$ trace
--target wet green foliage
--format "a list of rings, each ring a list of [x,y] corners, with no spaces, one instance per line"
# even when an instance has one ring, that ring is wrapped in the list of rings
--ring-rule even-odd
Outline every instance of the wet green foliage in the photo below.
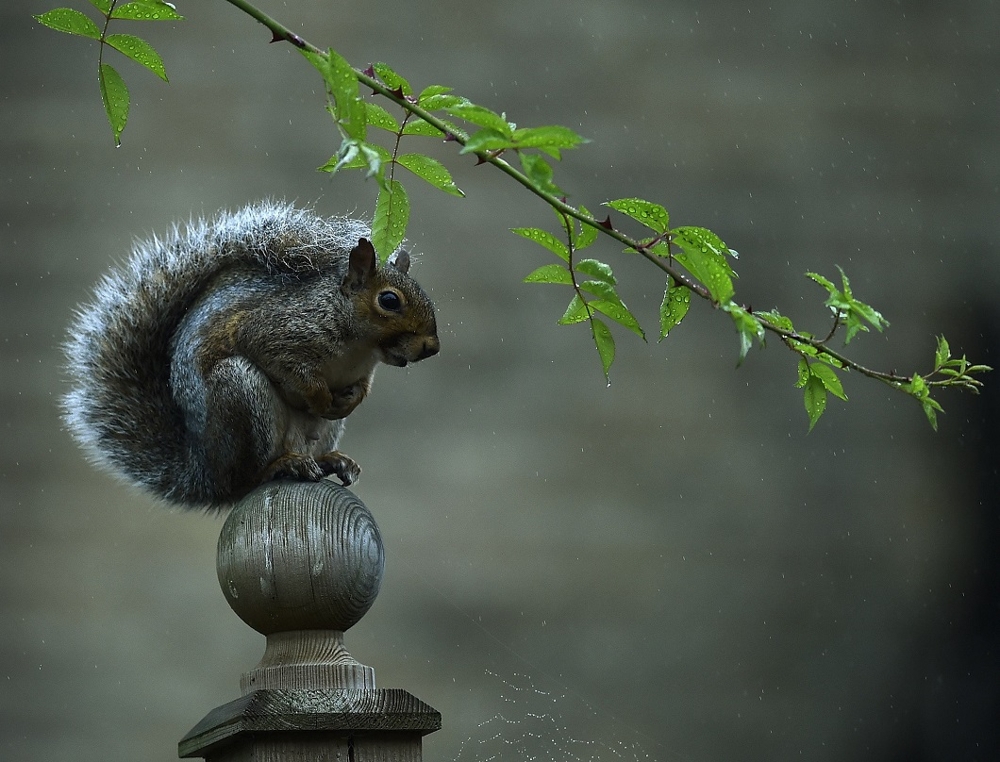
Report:
[[[546,249],[557,261],[539,265],[523,281],[568,289],[568,303],[558,323],[587,325],[604,373],[608,377],[617,352],[612,326],[646,340],[646,332],[619,293],[619,282],[607,261],[580,255],[603,235],[612,238],[629,253],[646,257],[664,281],[657,336],[663,341],[688,315],[693,295],[730,316],[738,337],[737,363],[742,363],[754,346],[763,347],[768,334],[775,336],[798,357],[795,387],[801,389],[810,431],[825,411],[829,395],[847,401],[841,377],[852,371],[892,386],[917,400],[934,429],[942,406],[930,395],[937,389],[951,386],[975,392],[982,385],[976,376],[991,369],[953,356],[947,341],[939,336],[931,371],[906,375],[870,369],[844,355],[832,342],[842,332],[845,347],[861,333],[885,330],[890,324],[875,308],[857,298],[843,269],[838,284],[813,271],[805,275],[825,290],[833,324],[822,337],[797,329],[789,318],[774,310],[754,310],[736,299],[736,253],[713,231],[695,225],[670,226],[671,216],[662,204],[632,196],[603,202],[620,219],[594,217],[584,206],[570,206],[555,179],[554,163],[567,151],[589,142],[575,131],[560,125],[520,127],[504,114],[475,103],[443,85],[428,85],[417,93],[408,81],[386,63],[377,63],[357,71],[335,51],[315,48],[244,0],[226,0],[270,28],[276,40],[291,42],[320,74],[325,84],[328,109],[342,141],[336,154],[318,169],[332,173],[358,169],[378,183],[371,241],[383,261],[401,244],[408,226],[411,204],[400,177],[409,174],[452,196],[464,196],[443,162],[408,148],[413,139],[428,138],[456,143],[458,156],[474,155],[478,163],[490,163],[549,204],[556,213],[555,232],[540,227],[517,227],[512,232]],[[160,0],[89,0],[103,17],[102,27],[81,11],[61,7],[35,17],[49,28],[100,42],[98,65],[101,96],[117,144],[130,111],[128,91],[118,71],[103,60],[105,48],[113,48],[166,80],[164,63],[146,40],[130,34],[107,34],[112,22],[120,20],[180,20],[173,6]],[[383,135],[387,140],[371,139],[370,132]]]

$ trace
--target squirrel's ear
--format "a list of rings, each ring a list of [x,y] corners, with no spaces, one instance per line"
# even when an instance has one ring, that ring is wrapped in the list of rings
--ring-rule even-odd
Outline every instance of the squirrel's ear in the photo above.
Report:
[[[389,262],[395,269],[404,274],[408,272],[411,262],[408,252],[404,249],[399,249],[394,255],[390,257]]]
[[[375,273],[377,258],[376,253],[370,241],[364,238],[360,238],[357,246],[350,250],[348,271],[345,275],[342,287],[345,291],[353,293],[360,292],[368,281]]]

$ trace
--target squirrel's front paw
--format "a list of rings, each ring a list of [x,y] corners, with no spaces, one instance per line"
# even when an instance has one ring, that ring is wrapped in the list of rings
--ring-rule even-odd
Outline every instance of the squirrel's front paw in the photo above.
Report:
[[[367,394],[367,390],[363,382],[359,381],[349,386],[335,390],[331,390],[332,401],[326,412],[321,415],[326,419],[334,420],[346,418],[363,400]]]
[[[260,482],[264,483],[275,479],[286,478],[307,481],[320,481],[328,472],[311,456],[298,453],[290,452],[279,457],[266,467],[261,475]]]
[[[336,475],[344,486],[349,486],[359,479],[361,472],[361,468],[357,462],[345,454],[339,451],[332,451],[316,457],[316,462],[326,475]]]

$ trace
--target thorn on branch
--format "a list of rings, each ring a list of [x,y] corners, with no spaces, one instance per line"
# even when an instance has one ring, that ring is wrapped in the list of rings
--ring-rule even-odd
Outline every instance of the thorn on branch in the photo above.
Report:
[[[614,228],[609,215],[602,221],[598,221],[598,224],[602,227],[608,230],[614,230]]]
[[[283,42],[286,41],[298,48],[304,50],[309,48],[308,44],[301,36],[289,31],[280,32],[277,30],[272,30],[272,38],[269,43]]]

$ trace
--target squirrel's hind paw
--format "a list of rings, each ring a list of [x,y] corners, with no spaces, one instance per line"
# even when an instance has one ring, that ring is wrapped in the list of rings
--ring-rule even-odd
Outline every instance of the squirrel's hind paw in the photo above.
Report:
[[[344,486],[349,486],[358,480],[362,471],[359,464],[347,455],[339,451],[332,451],[316,457],[316,462],[326,475],[336,475]]]

